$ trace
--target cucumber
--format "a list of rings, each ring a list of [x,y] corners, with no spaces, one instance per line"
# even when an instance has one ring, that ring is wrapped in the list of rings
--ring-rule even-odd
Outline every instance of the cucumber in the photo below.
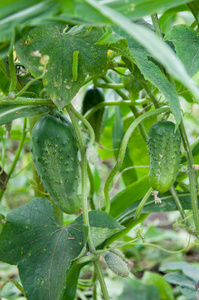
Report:
[[[82,108],[82,113],[83,115],[88,111],[93,108],[98,104],[105,101],[104,95],[102,91],[98,88],[92,86],[87,89],[83,99]],[[101,108],[92,115],[88,120],[91,125],[93,128],[95,135],[95,141],[98,142],[99,142],[101,133],[102,121],[104,110],[104,108]]]
[[[113,272],[121,277],[127,277],[129,274],[129,270],[127,265],[123,260],[121,257],[116,254],[112,252],[107,252],[105,256],[105,260],[107,264],[107,265]]]
[[[150,128],[148,136],[148,143],[150,159],[150,167],[149,180],[152,188],[160,193],[164,193],[169,190],[169,189],[174,182],[176,178],[177,174],[179,170],[180,160],[181,150],[180,152],[181,138],[179,130],[178,128],[175,132],[175,123],[168,121],[161,121],[156,123]]]
[[[61,114],[50,115],[48,114],[40,118],[33,127],[31,141],[31,149],[35,166],[41,181],[45,189],[49,194],[51,199],[57,207],[66,213],[71,214],[77,213],[79,211],[81,204],[80,196],[77,194],[79,177],[79,167],[77,143],[73,127],[69,121]]]

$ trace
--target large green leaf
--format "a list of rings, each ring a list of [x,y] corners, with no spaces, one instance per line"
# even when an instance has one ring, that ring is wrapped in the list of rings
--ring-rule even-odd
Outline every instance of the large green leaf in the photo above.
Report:
[[[95,45],[96,41],[102,36],[103,29],[94,27],[80,26],[76,26],[66,32],[56,26],[45,26],[41,27],[37,27],[31,30],[17,43],[16,47],[17,55],[20,60],[30,71],[36,78],[42,74],[38,69],[40,65],[40,57],[35,57],[38,55],[49,55],[49,62],[46,67],[46,73],[43,80],[44,85],[53,102],[59,107],[63,107],[71,101],[84,83],[87,76],[93,77],[102,75],[106,73],[107,55],[107,51],[105,46]],[[78,73],[77,80],[73,80],[73,55],[74,51],[79,51],[77,69],[78,67]]]
[[[66,284],[66,272],[70,267],[72,261],[79,256],[85,244],[86,240],[85,232],[83,228],[82,216],[78,217],[74,222],[64,227],[60,225],[57,219],[52,203],[48,200],[44,198],[34,198],[31,202],[10,212],[7,216],[7,221],[0,237],[0,260],[12,264],[17,264],[19,269],[20,276],[24,289],[25,294],[29,300],[49,300],[60,299]],[[104,212],[96,211],[92,211],[89,216],[89,220],[91,224],[93,232],[93,237],[96,246],[115,233],[123,229],[111,216]]]
[[[160,267],[160,271],[165,272],[172,272],[167,274],[163,277],[172,284],[179,286],[180,290],[184,296],[186,296],[188,300],[195,300],[196,298],[196,285],[198,281],[199,272],[199,268],[186,262],[173,262],[165,263]]]
[[[14,120],[18,118],[29,117],[31,117],[43,114],[49,112],[49,107],[43,106],[38,106],[20,105],[0,105],[0,125],[2,125]]]
[[[170,283],[175,285],[179,287],[179,289],[184,296],[189,300],[194,300],[196,299],[196,295],[195,288],[196,282],[193,281],[188,278],[182,272],[178,271],[177,271],[165,275],[165,279]]]
[[[199,40],[198,33],[187,25],[178,25],[173,27],[171,31],[167,34],[166,33],[165,40],[167,40],[172,41],[175,46],[176,51],[178,56],[184,64],[188,73],[191,77],[197,73],[199,69],[199,55],[198,51],[199,45]]]

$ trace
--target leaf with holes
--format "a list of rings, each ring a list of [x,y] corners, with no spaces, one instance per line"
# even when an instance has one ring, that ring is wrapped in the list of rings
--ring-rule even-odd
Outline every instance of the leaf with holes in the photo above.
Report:
[[[48,55],[49,57],[49,61],[46,67],[46,71],[43,82],[47,92],[55,104],[59,107],[63,107],[71,101],[84,83],[87,77],[97,77],[106,73],[107,55],[106,46],[100,45],[95,45],[98,39],[102,36],[103,30],[102,28],[91,27],[87,26],[74,26],[68,31],[64,32],[64,30],[56,26],[44,26],[42,27],[37,27],[29,31],[16,45],[17,56],[24,65],[36,77],[40,76],[42,73],[39,69],[41,56]],[[78,51],[77,61],[73,62],[73,52]],[[75,63],[76,72],[75,81],[74,79],[73,69]]]

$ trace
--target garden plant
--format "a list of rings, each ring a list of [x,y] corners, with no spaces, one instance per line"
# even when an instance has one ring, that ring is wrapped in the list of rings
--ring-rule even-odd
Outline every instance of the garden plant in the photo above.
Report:
[[[143,299],[157,300],[164,299],[198,300],[199,268],[197,264],[172,260],[172,255],[185,253],[190,248],[197,252],[199,233],[198,185],[199,153],[199,1],[175,0],[77,0],[39,1],[39,0],[0,1],[0,201],[0,262],[17,266],[20,278],[1,281],[0,292],[2,299],[55,300],[90,299],[136,300]],[[172,212],[178,212],[172,232],[177,230],[185,235],[186,243],[178,247],[168,247],[167,243],[158,244],[147,237],[146,221],[155,213],[167,216]],[[169,255],[165,265],[159,261],[159,270],[152,272],[142,269],[142,279],[136,278],[136,267],[130,262],[132,257],[144,249],[150,252],[153,248]],[[123,285],[121,290],[114,294],[111,288],[111,277]],[[6,294],[5,290],[8,285],[15,288],[15,294]],[[156,239],[160,231],[154,227]],[[167,239],[163,231],[161,241]]]

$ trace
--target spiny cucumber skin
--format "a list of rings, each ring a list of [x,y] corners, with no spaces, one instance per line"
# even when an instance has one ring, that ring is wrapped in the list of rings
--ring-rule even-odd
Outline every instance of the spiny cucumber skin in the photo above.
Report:
[[[123,259],[114,253],[112,252],[107,252],[105,256],[105,260],[107,264],[108,267],[116,274],[121,277],[127,277],[129,274],[129,270],[126,263],[122,260]]]
[[[148,143],[150,159],[150,167],[149,180],[152,188],[160,193],[164,193],[169,190],[176,178],[177,174],[179,170],[180,160],[181,150],[180,152],[181,138],[179,129],[175,130],[175,123],[168,121],[161,121],[156,123],[150,128],[148,138]]]
[[[32,131],[31,148],[35,165],[42,184],[56,206],[64,212],[69,214],[73,214],[79,211],[81,204],[81,199],[77,192],[78,188],[79,174],[79,167],[77,143],[73,128],[70,122],[61,114],[57,114],[55,115],[45,115],[38,120],[34,126]]]

